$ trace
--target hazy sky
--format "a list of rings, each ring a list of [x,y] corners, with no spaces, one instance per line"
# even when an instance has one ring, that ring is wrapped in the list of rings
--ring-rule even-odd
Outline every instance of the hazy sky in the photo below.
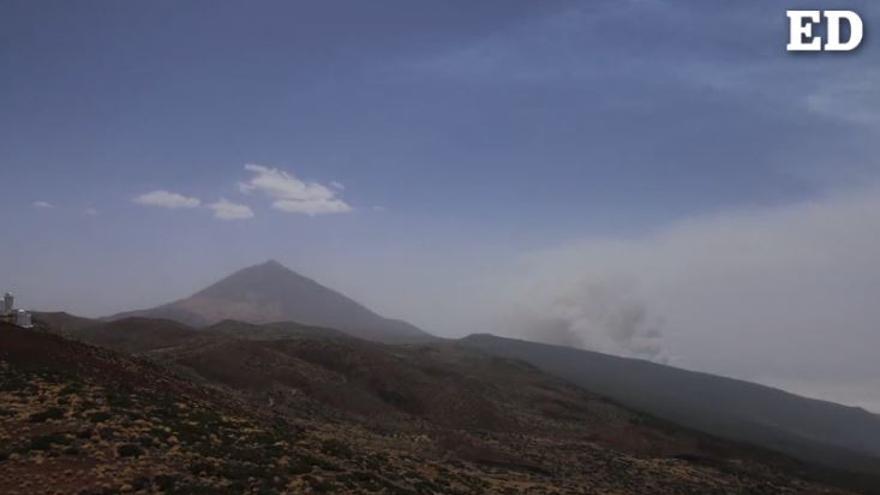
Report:
[[[880,67],[873,29],[880,26],[880,8],[870,2],[541,1],[345,2],[44,2],[0,2],[0,205],[8,222],[0,239],[0,288],[14,288],[24,306],[98,316],[180,298],[238,268],[274,258],[391,316],[402,317],[443,336],[488,331],[599,349],[772,384],[803,394],[880,409],[880,138]],[[788,54],[786,8],[854,8],[865,20],[867,38],[854,54]]]

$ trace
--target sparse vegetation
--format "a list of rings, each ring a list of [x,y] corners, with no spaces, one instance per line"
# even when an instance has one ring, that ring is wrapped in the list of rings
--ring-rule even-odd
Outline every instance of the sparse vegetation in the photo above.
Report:
[[[595,405],[592,396],[558,381],[551,381],[533,369],[498,360],[481,360],[441,346],[409,356],[403,349],[393,358],[376,346],[321,340],[234,343],[232,347],[217,346],[201,360],[229,369],[231,363],[252,363],[255,368],[239,367],[231,377],[251,377],[252,381],[223,383],[223,391],[191,382],[148,362],[34,333],[19,331],[16,340],[0,334],[0,349],[13,349],[25,339],[36,339],[38,344],[27,348],[53,353],[52,359],[33,366],[42,357],[0,352],[0,493],[29,492],[29,487],[52,483],[59,492],[112,493],[139,491],[171,494],[224,493],[369,493],[398,495],[500,493],[642,493],[647,486],[652,493],[806,493],[817,488],[770,467],[753,463],[723,464],[696,462],[711,457],[679,446],[695,447],[694,436],[671,427],[659,428],[612,404]],[[267,408],[262,387],[276,383],[297,384],[296,393],[278,384],[274,408]],[[265,364],[269,358],[286,360],[270,369]],[[66,473],[72,461],[87,466]],[[455,372],[436,372],[450,367],[450,362],[458,363]],[[544,414],[547,407],[560,414]]]
[[[54,446],[61,446],[68,445],[70,442],[69,438],[61,434],[49,434],[35,437],[30,439],[30,442],[27,450],[40,450],[44,451],[50,449]]]
[[[328,439],[321,442],[321,452],[334,457],[348,459],[354,456],[354,453],[350,446],[338,439]]]
[[[31,414],[28,419],[32,423],[42,423],[48,420],[53,419],[59,419],[63,418],[65,411],[58,407],[49,407],[51,408],[35,413]]]
[[[117,447],[117,452],[119,456],[124,457],[136,457],[144,454],[144,450],[140,447],[136,445],[132,444],[124,444]]]

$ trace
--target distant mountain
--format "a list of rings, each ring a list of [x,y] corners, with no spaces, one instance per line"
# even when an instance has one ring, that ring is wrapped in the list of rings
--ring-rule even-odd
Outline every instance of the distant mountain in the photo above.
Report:
[[[661,365],[641,360],[624,358],[582,350],[480,334],[461,339],[460,343],[497,356],[522,360],[591,391],[647,413],[716,435],[781,451],[802,459],[830,466],[876,474],[880,473],[880,417],[861,409],[797,396],[780,390],[743,381]]]
[[[296,322],[305,325],[335,328],[357,337],[384,342],[421,342],[433,340],[433,336],[406,322],[383,317],[351,299],[287,268],[274,260],[243,269],[187,298],[154,308],[115,315],[109,319],[119,319],[133,316],[174,320],[195,327],[206,327],[228,319],[257,324],[279,322]]]

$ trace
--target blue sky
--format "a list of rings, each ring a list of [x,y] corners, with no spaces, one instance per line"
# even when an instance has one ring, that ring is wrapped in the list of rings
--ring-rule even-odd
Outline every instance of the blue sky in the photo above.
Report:
[[[880,24],[879,10],[868,1],[819,2],[818,8],[854,8],[865,20],[867,37],[856,54],[786,54],[787,8],[817,7],[816,2],[717,2],[646,0],[575,2],[268,2],[5,2],[0,5],[0,169],[4,186],[0,209],[15,220],[0,243],[0,284],[16,289],[29,306],[101,315],[176,299],[237,268],[273,257],[382,311],[448,336],[487,330],[503,333],[523,291],[540,287],[549,300],[526,319],[565,316],[580,345],[625,354],[644,348],[593,334],[605,324],[557,302],[588,296],[542,280],[554,274],[591,274],[587,285],[625,278],[638,289],[600,289],[610,304],[644,304],[664,328],[663,356],[676,364],[783,385],[804,393],[880,408],[880,396],[865,393],[862,380],[880,370],[862,362],[847,372],[840,363],[815,364],[821,344],[793,354],[791,367],[779,371],[768,354],[745,367],[735,357],[751,350],[712,347],[719,335],[685,304],[660,297],[680,292],[653,281],[689,278],[687,268],[670,275],[677,258],[645,258],[668,244],[685,260],[693,256],[685,240],[709,246],[735,232],[726,246],[752,242],[763,255],[740,292],[768,286],[765,277],[788,258],[760,250],[770,238],[779,251],[828,226],[850,225],[836,236],[861,250],[843,257],[868,263],[879,223],[875,215],[851,216],[876,198],[880,75],[872,29]],[[853,349],[874,342],[871,312],[844,304],[821,308],[812,322],[827,318],[825,327],[852,327]],[[847,283],[828,274],[867,273],[857,294],[873,294],[880,275],[864,266],[831,266],[812,275],[818,292],[790,297],[827,301],[818,288]],[[764,318],[780,346],[809,325],[772,312]],[[709,280],[710,305],[723,299],[726,321],[738,321],[729,290]],[[788,215],[809,226],[778,238],[763,226]],[[706,259],[711,266],[729,266],[740,251],[724,248]],[[776,294],[791,296],[802,283],[794,269]],[[796,382],[810,372],[834,382],[821,387]],[[830,245],[803,261],[810,268],[834,250]],[[135,199],[157,190],[180,195],[140,202]],[[215,219],[222,198],[239,212]],[[616,267],[597,276],[595,267]]]

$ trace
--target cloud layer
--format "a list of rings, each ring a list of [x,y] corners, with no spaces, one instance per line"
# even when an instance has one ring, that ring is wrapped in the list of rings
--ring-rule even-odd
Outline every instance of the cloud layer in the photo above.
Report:
[[[196,208],[202,203],[199,199],[164,190],[156,190],[141,195],[134,198],[133,202],[140,205],[166,208],[170,209],[185,208]]]
[[[244,169],[254,174],[248,181],[239,184],[240,190],[245,193],[259,192],[271,199],[273,208],[290,213],[306,214],[312,216],[321,214],[342,213],[352,211],[351,207],[337,195],[342,187],[328,187],[316,182],[306,182],[282,170],[254,164],[246,164]]]

